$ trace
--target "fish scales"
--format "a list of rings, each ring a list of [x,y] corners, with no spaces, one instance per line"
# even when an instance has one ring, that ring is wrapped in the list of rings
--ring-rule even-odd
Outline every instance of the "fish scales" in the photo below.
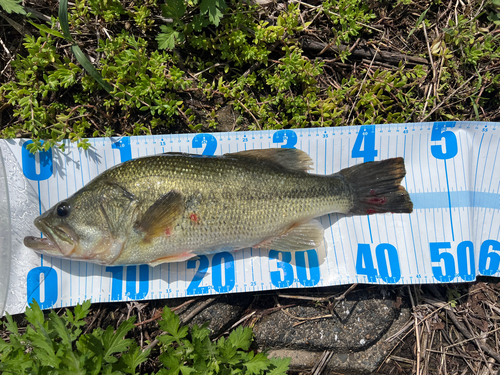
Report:
[[[334,187],[342,184],[339,177],[330,177],[311,175],[304,172],[283,170],[264,163],[257,164],[251,161],[230,159],[206,158],[191,158],[187,159],[183,156],[160,156],[141,159],[136,163],[131,163],[111,172],[106,178],[112,181],[121,181],[122,186],[141,200],[146,208],[152,204],[161,196],[171,190],[179,191],[186,199],[186,210],[178,224],[179,228],[173,228],[171,236],[159,240],[153,257],[159,258],[166,246],[176,250],[190,250],[194,253],[237,249],[251,246],[277,234],[281,233],[297,221],[309,220],[324,213],[348,208],[350,202],[347,195],[334,194]],[[128,259],[142,256],[130,247],[121,255]],[[192,212],[197,215],[198,220],[194,223],[191,217]]]
[[[209,157],[172,153],[135,159],[108,169],[72,196],[52,208],[35,220],[35,225],[47,235],[46,239],[25,238],[25,244],[37,251],[59,256],[105,264],[157,264],[188,259],[196,255],[253,247],[296,250],[319,246],[323,237],[323,227],[313,218],[332,212],[358,214],[368,214],[382,212],[411,212],[411,202],[406,191],[399,185],[405,173],[402,158],[384,162],[367,163],[327,176],[310,174],[306,172],[312,162],[308,156],[300,150],[288,149],[271,149],[240,152],[217,157]]]

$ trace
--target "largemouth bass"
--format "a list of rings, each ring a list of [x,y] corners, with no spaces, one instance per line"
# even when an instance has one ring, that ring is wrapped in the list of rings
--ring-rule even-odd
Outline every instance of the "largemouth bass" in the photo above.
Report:
[[[330,213],[365,215],[388,212],[397,213],[411,213],[413,205],[408,194],[400,184],[406,173],[403,158],[396,158],[356,165],[328,176],[308,174],[312,161],[306,153],[295,149],[269,149],[245,151],[213,157],[174,153],[170,153],[131,160],[106,170],[73,195],[57,204],[36,219],[33,224],[44,234],[43,238],[25,237],[24,244],[41,254],[108,265],[147,264],[154,266],[161,263],[183,261],[200,254],[206,254],[252,247],[290,251],[317,248],[323,241],[324,228],[314,217]]]

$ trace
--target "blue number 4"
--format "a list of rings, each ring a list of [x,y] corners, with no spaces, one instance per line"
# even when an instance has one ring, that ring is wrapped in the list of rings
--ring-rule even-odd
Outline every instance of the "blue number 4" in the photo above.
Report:
[[[373,161],[378,154],[378,152],[375,148],[375,125],[367,125],[365,126],[361,126],[360,130],[354,144],[352,151],[352,158],[363,158],[365,162]],[[361,148],[363,144],[363,150]]]

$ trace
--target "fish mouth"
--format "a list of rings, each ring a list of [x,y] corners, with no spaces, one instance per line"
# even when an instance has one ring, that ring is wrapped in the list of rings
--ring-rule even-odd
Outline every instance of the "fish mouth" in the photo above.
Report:
[[[64,226],[56,227],[58,226],[51,225],[39,218],[36,218],[34,224],[40,230],[45,237],[43,238],[39,238],[31,236],[25,237],[24,241],[24,245],[38,252],[43,252],[55,256],[62,256],[60,255],[69,256],[75,249],[77,241],[77,236],[71,228]]]
[[[60,252],[59,248],[48,238],[41,238],[30,236],[28,236],[24,238],[24,245],[27,247],[40,252]]]

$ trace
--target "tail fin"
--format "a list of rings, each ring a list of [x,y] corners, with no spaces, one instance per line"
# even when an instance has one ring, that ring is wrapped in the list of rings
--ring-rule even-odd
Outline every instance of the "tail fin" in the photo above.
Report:
[[[353,205],[348,214],[361,215],[390,212],[395,213],[411,213],[413,209],[413,204],[411,201],[408,193],[400,183],[406,173],[403,157],[399,157],[375,162],[368,162],[344,169],[339,172],[343,175],[352,190],[354,198]]]

